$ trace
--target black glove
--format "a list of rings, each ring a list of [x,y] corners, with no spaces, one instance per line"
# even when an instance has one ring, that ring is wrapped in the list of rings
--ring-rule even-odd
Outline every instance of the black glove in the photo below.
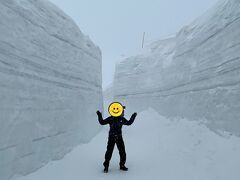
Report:
[[[98,111],[95,113],[99,116],[103,114],[99,111]]]
[[[136,117],[137,115],[136,111],[134,114],[133,112],[133,116]]]

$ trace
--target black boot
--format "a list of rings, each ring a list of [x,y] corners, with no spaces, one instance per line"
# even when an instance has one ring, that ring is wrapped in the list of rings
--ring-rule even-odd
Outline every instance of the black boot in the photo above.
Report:
[[[121,167],[120,165],[120,170],[124,171],[128,171],[128,168],[123,165]]]
[[[104,173],[108,173],[109,162],[107,161],[106,161],[103,163],[104,167]]]
[[[108,173],[108,167],[105,167],[104,169],[104,173]]]

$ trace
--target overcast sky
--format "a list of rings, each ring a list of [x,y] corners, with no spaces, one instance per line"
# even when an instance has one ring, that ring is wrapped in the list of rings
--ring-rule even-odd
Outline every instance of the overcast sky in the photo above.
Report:
[[[90,37],[93,41],[96,44],[101,48],[103,56],[103,88],[105,88],[112,82],[114,73],[115,63],[127,56],[136,54],[141,48],[142,35],[145,30],[146,34],[146,41],[149,42],[163,38],[174,34],[178,31],[185,25],[189,24],[194,19],[202,14],[217,2],[217,0],[138,0],[50,0],[68,14],[79,26],[82,32]]]

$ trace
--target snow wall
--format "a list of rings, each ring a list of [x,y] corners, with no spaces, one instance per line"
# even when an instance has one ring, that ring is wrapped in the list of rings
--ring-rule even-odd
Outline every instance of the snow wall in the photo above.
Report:
[[[95,113],[97,109],[102,110],[103,105],[102,96],[101,53],[99,48],[93,44],[89,38],[83,35],[73,20],[52,4],[45,0],[0,0],[0,180],[12,179],[18,175],[24,175],[34,171],[42,166],[51,160],[60,159],[75,146],[88,141],[98,132],[100,127],[97,122]]]
[[[181,29],[175,37],[170,38],[154,42],[141,54],[137,56],[128,58],[117,64],[114,82],[114,98],[124,103],[129,111],[139,111],[151,106],[161,114],[168,117],[184,117],[192,120],[205,119],[208,127],[215,131],[222,130],[227,131],[235,134],[240,135],[240,38],[240,0],[220,0],[215,6],[189,25]]]

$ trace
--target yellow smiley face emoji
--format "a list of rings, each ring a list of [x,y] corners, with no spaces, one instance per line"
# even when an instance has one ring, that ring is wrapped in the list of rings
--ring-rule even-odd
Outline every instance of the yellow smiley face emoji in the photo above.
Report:
[[[114,102],[110,104],[108,110],[110,115],[114,117],[118,117],[122,115],[124,107],[123,109],[123,107],[121,103],[117,102]]]

